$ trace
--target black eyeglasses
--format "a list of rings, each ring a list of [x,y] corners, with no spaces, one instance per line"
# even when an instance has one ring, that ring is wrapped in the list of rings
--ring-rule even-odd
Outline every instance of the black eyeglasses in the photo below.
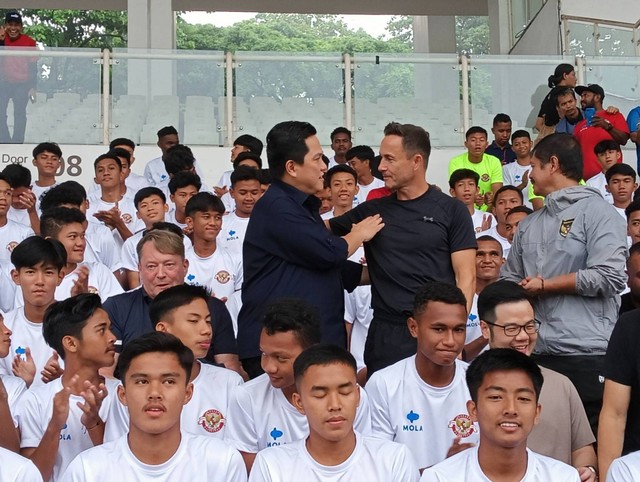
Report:
[[[495,323],[490,322],[483,320],[489,325],[499,327],[503,329],[506,336],[510,337],[514,337],[520,334],[523,329],[528,334],[534,334],[539,332],[540,322],[534,321],[529,322],[524,325],[518,325],[514,324],[502,325]]]

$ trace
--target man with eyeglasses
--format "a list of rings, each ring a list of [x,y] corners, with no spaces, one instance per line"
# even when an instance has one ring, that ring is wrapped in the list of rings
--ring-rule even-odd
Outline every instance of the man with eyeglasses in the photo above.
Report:
[[[533,451],[556,459],[572,465],[579,471],[581,482],[596,482],[596,455],[592,444],[595,440],[584,409],[576,389],[567,377],[547,368],[540,366],[544,378],[544,382],[540,397],[542,408],[539,422],[528,437],[527,446]],[[534,319],[534,309],[524,288],[512,281],[498,281],[489,285],[480,293],[477,304],[482,334],[488,341],[490,349],[499,348],[511,348],[530,356],[536,344],[540,323]]]

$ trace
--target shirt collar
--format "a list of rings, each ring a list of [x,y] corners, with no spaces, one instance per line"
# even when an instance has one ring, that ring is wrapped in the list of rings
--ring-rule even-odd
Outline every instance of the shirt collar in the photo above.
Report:
[[[274,180],[273,183],[279,187],[284,193],[290,197],[297,203],[301,205],[305,205],[313,207],[320,207],[321,201],[317,197],[313,195],[309,195],[303,192],[295,187],[288,184],[280,180]]]

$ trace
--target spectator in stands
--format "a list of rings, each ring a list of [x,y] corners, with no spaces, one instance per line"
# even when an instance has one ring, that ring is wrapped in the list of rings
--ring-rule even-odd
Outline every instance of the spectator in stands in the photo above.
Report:
[[[513,163],[516,159],[516,155],[509,143],[512,131],[512,120],[507,114],[499,113],[494,117],[491,130],[494,136],[494,139],[490,145],[485,149],[486,154],[492,155],[500,160],[502,165]]]
[[[573,134],[575,127],[583,118],[582,112],[577,106],[577,104],[574,90],[570,87],[564,87],[558,89],[555,94],[556,104],[557,109],[560,119],[555,128],[555,133],[562,133]]]
[[[539,134],[540,139],[553,132],[553,127],[557,125],[560,119],[558,111],[556,107],[556,94],[566,88],[574,88],[577,83],[576,73],[572,64],[560,64],[556,67],[553,75],[549,76],[548,81],[548,87],[552,89],[543,101],[536,121],[535,127]]]
[[[619,315],[640,308],[640,243],[634,243],[629,249],[629,256],[626,262],[626,271],[628,278],[627,284],[629,289],[629,291],[621,296],[621,303],[619,313]]]
[[[567,377],[544,367],[539,366],[545,381],[540,396],[540,403],[544,408],[540,415],[539,423],[534,427],[527,440],[527,446],[535,452],[574,466],[579,471],[582,482],[597,482],[596,454],[593,445],[595,438],[589,426],[585,411],[576,389]],[[487,286],[480,294],[478,301],[478,309],[481,322],[482,336],[491,349],[502,348],[510,348],[521,352],[528,356],[532,354],[538,338],[539,322],[535,320],[534,310],[530,298],[522,287],[511,281],[499,281]]]
[[[330,136],[331,140],[331,148],[334,152],[334,156],[329,159],[329,163],[327,167],[330,168],[338,164],[343,164],[347,163],[346,153],[352,148],[352,144],[351,131],[345,127],[337,127],[332,132]]]
[[[0,143],[14,143],[19,144],[23,143],[27,121],[26,108],[30,98],[35,99],[37,83],[37,57],[29,56],[20,56],[4,57],[0,70],[2,85],[0,92]],[[34,39],[22,33],[23,29],[22,15],[15,11],[6,13],[4,28],[5,33],[3,47],[36,48],[36,43]],[[14,117],[13,134],[9,133],[7,122],[7,109],[10,99],[13,104]]]
[[[202,176],[197,170],[195,158],[190,148],[186,145],[178,144],[168,149],[163,159],[166,172],[170,178],[155,185],[164,191],[165,195],[169,195],[168,186],[171,179],[177,174],[185,171],[199,176],[202,182]],[[199,190],[213,193],[212,189],[203,182]]]
[[[234,140],[230,158],[231,163],[236,167],[235,161],[238,156],[243,153],[250,153],[260,158],[263,148],[263,143],[257,138],[248,134],[243,134]],[[218,183],[214,188],[214,192],[217,196],[222,198],[223,195],[227,193],[230,185],[230,178],[232,170],[223,173]],[[261,167],[261,160],[260,162],[260,169]]]
[[[493,213],[497,222],[493,226],[486,231],[482,232],[477,235],[487,235],[492,237],[501,243],[504,257],[508,257],[511,245],[508,239],[508,233],[506,223],[506,218],[512,208],[524,205],[522,193],[516,186],[504,185],[496,193],[494,198]]]
[[[607,184],[606,175],[607,170],[616,164],[621,162],[622,156],[620,145],[612,140],[602,140],[594,148],[594,152],[597,158],[598,163],[601,169],[599,173],[590,178],[586,183],[587,186],[595,187],[608,202],[613,203],[613,199],[610,192],[606,188]]]
[[[473,126],[466,131],[465,138],[465,146],[468,151],[451,159],[449,163],[449,177],[455,170],[463,168],[474,170],[480,177],[478,185],[480,194],[483,198],[482,202],[476,202],[477,206],[482,206],[483,204],[490,205],[492,199],[496,192],[503,184],[502,166],[499,159],[484,152],[487,146],[487,132],[484,128],[477,126]]]
[[[606,178],[607,182],[606,189],[610,193],[613,200],[613,205],[616,210],[622,217],[626,221],[625,209],[631,204],[633,194],[638,187],[636,171],[627,164],[615,164],[608,169],[606,173]]]
[[[41,196],[52,187],[56,185],[56,175],[61,165],[62,152],[59,146],[55,143],[45,142],[37,145],[33,151],[33,164],[36,168],[38,177],[31,187],[31,189],[36,198],[36,204],[39,215],[40,213],[39,206]]]
[[[582,159],[579,145],[576,139],[566,134],[552,134],[539,142],[533,152],[531,178],[536,194],[546,196],[546,206],[520,222],[507,262],[502,270],[502,277],[520,283],[530,295],[536,296],[535,309],[541,325],[536,361],[567,376],[574,382],[584,404],[594,433],[602,401],[602,385],[598,378],[603,363],[608,339],[617,318],[619,300],[616,295],[625,287],[624,268],[627,250],[623,221],[610,204],[591,188],[578,185],[582,177]]]
[[[479,177],[478,173],[470,169],[459,169],[450,174],[449,183],[450,188],[449,192],[451,196],[461,201],[467,208],[471,216],[475,232],[478,233],[488,230],[491,226],[495,224],[495,219],[492,214],[476,209],[475,205],[475,201],[479,192],[478,187]]]
[[[265,306],[272,300],[285,296],[301,298],[309,302],[320,311],[324,340],[346,347],[347,341],[343,318],[344,313],[342,268],[346,265],[347,257],[355,252],[362,242],[371,239],[383,226],[379,216],[371,216],[359,223],[341,238],[328,232],[318,213],[320,202],[314,195],[323,188],[323,176],[327,168],[322,158],[322,149],[313,126],[306,122],[290,121],[277,124],[267,135],[267,155],[274,182],[256,204],[249,222],[244,245],[244,281],[242,293],[242,307],[238,322],[238,336],[240,355],[250,376],[254,377],[260,374],[260,321]],[[355,286],[360,279],[361,267],[352,270],[348,285]]]
[[[640,129],[640,106],[637,106],[630,111],[627,117],[627,122],[631,141],[636,144],[637,162],[637,169],[640,173],[640,139],[638,136]]]
[[[345,155],[348,163],[357,173],[359,190],[353,202],[354,207],[367,200],[368,195],[371,190],[384,187],[384,183],[381,179],[374,177],[372,170],[372,164],[374,163],[375,155],[374,151],[368,146],[361,145],[349,149]]]
[[[521,221],[529,215],[533,213],[533,210],[524,205],[522,206],[516,206],[510,209],[506,217],[506,226],[507,238],[510,244],[513,244],[513,239],[517,231],[518,226]]]
[[[473,226],[467,208],[460,202],[436,189],[426,181],[426,172],[431,149],[428,133],[420,127],[409,124],[390,123],[386,128],[380,149],[382,158],[379,168],[385,180],[385,186],[395,192],[390,196],[361,204],[342,216],[330,220],[329,225],[333,232],[340,234],[348,233],[353,224],[373,215],[394,220],[364,246],[372,285],[372,304],[374,313],[365,348],[365,361],[369,374],[416,353],[416,342],[406,326],[406,313],[411,310],[416,291],[426,282],[434,280],[457,284],[466,296],[470,307],[475,287],[475,253],[476,245]],[[501,172],[500,162],[494,158]]]
[[[594,150],[595,146],[602,140],[614,140],[620,145],[626,145],[629,138],[629,130],[624,117],[621,113],[612,114],[607,111],[603,110],[603,101],[605,97],[605,93],[602,87],[596,84],[576,87],[576,93],[581,96],[581,105],[583,110],[587,108],[597,109],[588,126],[585,119],[575,126],[574,135],[578,140],[582,149],[583,165],[583,177],[586,181],[601,171]]]
[[[11,206],[6,217],[23,225],[30,226],[37,235],[40,232],[37,208],[37,200],[31,189],[32,181],[31,173],[29,169],[19,164],[9,164],[3,169],[2,173],[11,186],[12,189]]]
[[[520,189],[523,194],[523,204],[531,207],[531,203],[528,199],[528,193],[529,177],[531,154],[532,143],[530,135],[526,130],[516,130],[512,136],[512,148],[516,157],[516,161],[503,166],[503,181],[505,185],[512,185]]]

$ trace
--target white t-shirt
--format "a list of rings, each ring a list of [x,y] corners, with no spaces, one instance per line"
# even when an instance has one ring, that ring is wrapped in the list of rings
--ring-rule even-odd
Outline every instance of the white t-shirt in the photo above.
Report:
[[[93,293],[98,294],[103,302],[110,297],[125,292],[113,274],[105,265],[96,262],[92,263],[85,262],[81,264],[89,268],[88,287],[89,293]],[[71,296],[71,292],[74,283],[78,277],[79,264],[78,268],[64,277],[60,285],[56,288],[55,297],[58,300],[63,300]]]
[[[483,235],[487,233],[488,230],[482,231],[482,226],[485,216],[489,216],[491,219],[491,227],[493,227],[498,223],[493,215],[493,214],[475,209],[474,208],[474,212],[472,216],[472,220],[475,232],[478,235],[482,234]]]
[[[217,238],[218,247],[219,246],[226,249],[231,255],[242,257],[243,243],[250,218],[240,218],[235,212],[231,212],[224,216],[223,219],[222,229]]]
[[[230,192],[228,192],[224,194],[220,198],[223,203],[225,207],[225,211],[226,213],[230,213],[234,211],[236,207],[235,200],[230,194]]]
[[[101,223],[88,222],[85,234],[85,238],[87,242],[87,247],[85,251],[85,260],[99,262],[105,265],[113,272],[121,268],[122,264],[120,258],[120,248],[113,237],[109,228]]]
[[[477,238],[481,236],[490,236],[499,241],[502,247],[503,253],[503,258],[507,259],[511,248],[511,243],[509,243],[508,239],[500,235],[497,229],[497,223],[492,223],[492,227],[489,229],[476,234]]]
[[[477,307],[478,294],[474,293],[471,310],[468,317],[466,325],[466,332],[465,345],[475,340],[482,335]]]
[[[0,374],[0,378],[4,386],[8,396],[8,405],[15,425],[17,428],[18,424],[16,415],[17,403],[21,396],[27,389],[25,382],[21,378],[10,375]],[[3,480],[1,476],[0,480]]]
[[[145,482],[149,481],[166,482],[188,481],[193,482],[246,482],[247,478],[245,465],[239,453],[219,440],[209,437],[194,436],[183,432],[177,451],[170,459],[160,465],[149,465],[142,462],[131,452],[126,435],[116,440],[92,448],[78,455],[69,466],[60,482]]]
[[[185,283],[204,286],[211,290],[212,295],[220,299],[228,298],[236,291],[241,290],[243,277],[241,258],[233,257],[228,251],[218,246],[213,254],[205,258],[198,256],[193,248],[186,252],[186,258],[189,262],[188,272],[185,278]]]
[[[57,185],[57,182],[50,186],[42,187],[39,186],[34,182],[31,188],[31,190],[35,196],[36,198],[36,209],[39,217],[41,214],[40,204],[40,200],[43,194],[48,191],[53,187]]]
[[[606,478],[606,482],[628,482],[640,480],[640,452],[634,452],[622,457],[615,459],[610,466]]]
[[[133,233],[145,228],[143,221],[138,218],[136,213],[137,211],[133,202],[133,198],[129,197],[129,190],[126,195],[117,203],[124,223],[129,230]],[[86,216],[88,221],[98,224],[102,224],[98,219],[94,217],[94,213],[101,211],[107,211],[115,207],[116,203],[111,203],[103,201],[100,197],[96,198],[90,198],[90,205],[87,211]],[[111,230],[114,239],[119,247],[121,248],[124,242],[123,239],[116,229]]]
[[[341,464],[333,466],[320,465],[309,453],[304,439],[285,445],[264,450],[258,453],[249,478],[250,482],[365,482],[418,482],[420,474],[411,454],[405,446],[391,442],[361,435],[356,432],[356,445],[352,454]]]
[[[147,162],[144,171],[144,176],[147,180],[150,186],[157,186],[163,182],[167,183],[169,179],[162,157],[158,157]],[[194,163],[194,167],[202,182],[204,182],[204,177],[197,160]]]
[[[371,190],[380,188],[385,186],[384,181],[374,177],[372,182],[367,185],[358,184],[359,190],[355,197],[354,196],[353,205],[354,207],[366,201],[369,193]]]
[[[4,448],[0,447],[0,481],[25,482],[42,482],[42,477],[39,471],[36,467],[30,460]]]
[[[30,236],[34,236],[34,233],[30,226],[18,223],[18,222],[8,219],[6,224],[0,228],[0,261],[5,261],[10,262],[10,257],[13,250],[21,241]]]
[[[224,171],[215,187],[221,187],[219,188],[225,187],[230,190],[231,184],[231,175],[233,171],[234,170],[227,170],[229,171]]]
[[[364,358],[364,347],[371,321],[373,317],[373,310],[371,304],[371,286],[358,286],[350,294],[345,290],[344,296],[345,302],[345,322],[352,324],[352,328],[350,340],[350,351],[356,360],[358,371],[365,367]]]
[[[10,352],[8,356],[0,360],[0,373],[8,375],[12,375],[12,361],[16,355],[25,355],[25,349],[29,347],[36,369],[36,374],[31,386],[32,388],[43,384],[40,373],[53,353],[53,349],[45,343],[42,333],[42,323],[34,323],[26,319],[24,312],[24,308],[21,306],[4,315],[4,325],[12,331]],[[59,357],[59,363],[62,368],[63,361]]]
[[[31,223],[27,209],[17,209],[13,207],[10,207],[7,213],[7,217],[8,219],[29,227],[31,227]]]
[[[455,455],[436,465],[425,470],[420,480],[422,482],[492,482],[482,471],[478,461],[478,445]],[[580,478],[576,469],[560,461],[538,454],[527,449],[527,469],[525,475],[520,482],[580,482]]]
[[[17,412],[17,416],[21,433],[21,448],[33,448],[38,447],[52,416],[53,410],[53,401],[55,394],[62,390],[62,379],[59,378],[49,383],[29,390],[22,396],[20,405]],[[60,442],[54,465],[52,480],[57,481],[67,466],[79,453],[92,447],[93,444],[85,427],[81,424],[82,410],[77,406],[77,402],[84,403],[84,399],[80,396],[71,394],[69,401],[69,414],[66,424],[60,432]],[[116,394],[119,381],[110,379],[104,379],[109,394],[103,399],[99,412],[100,419],[105,421],[105,438],[109,437],[107,431],[116,429],[115,425],[109,416],[114,409],[114,404],[120,404]]]
[[[165,216],[165,217],[166,222],[172,223],[178,226],[182,229],[186,228],[188,224],[179,222],[176,218],[176,212],[175,207],[169,210]]]
[[[468,364],[459,360],[455,360],[455,374],[451,383],[444,387],[433,387],[424,382],[417,373],[414,355],[398,362],[373,374],[368,382],[366,388],[371,402],[373,435],[405,444],[410,448],[420,468],[428,467],[444,460],[448,451],[456,437],[461,437],[461,443],[477,443],[479,439],[477,424],[472,422],[467,412],[466,402],[471,399],[466,383],[465,375]]]
[[[10,262],[4,261],[5,262],[0,261],[0,311],[3,313],[7,313],[15,308],[15,301],[16,297],[15,294],[18,288],[11,279],[10,275],[11,271],[14,267]]]
[[[143,188],[150,185],[145,177],[132,172],[130,172],[128,177],[125,180],[125,185],[127,189],[127,193],[133,198],[138,191]],[[87,196],[94,197],[100,197],[101,193],[101,186],[94,182],[90,188]]]
[[[264,374],[238,387],[233,391],[228,408],[229,416],[225,436],[225,440],[242,452],[255,453],[268,447],[287,444],[306,437],[309,431],[306,417],[300,413],[296,409],[286,398],[282,391],[272,387],[268,375]],[[367,435],[371,434],[371,422],[368,396],[362,388],[359,393],[361,397],[353,427],[360,432]]]
[[[586,185],[588,186],[597,188],[600,192],[604,199],[608,201],[609,203],[613,204],[613,196],[606,189],[607,184],[605,175],[602,171],[586,181]]]
[[[531,169],[531,165],[523,166],[516,161],[503,165],[503,185],[512,185],[517,187],[522,181],[525,172],[529,172]],[[533,208],[528,198],[528,183],[522,190],[524,201],[524,205],[530,208]]]

